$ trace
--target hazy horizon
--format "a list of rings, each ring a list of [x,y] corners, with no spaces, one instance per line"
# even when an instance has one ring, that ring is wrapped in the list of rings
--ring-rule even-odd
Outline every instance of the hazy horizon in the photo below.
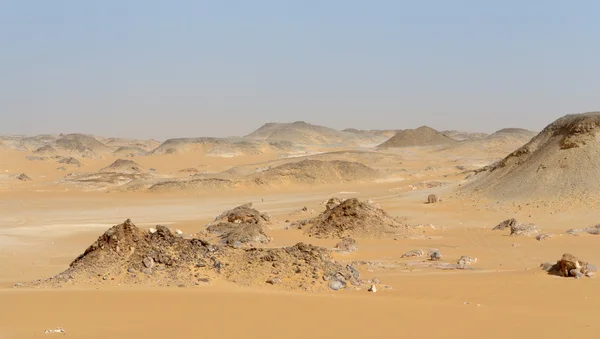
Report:
[[[415,3],[406,1],[250,2],[234,1],[224,2],[184,1],[175,4],[157,1],[132,2],[8,1],[0,3],[0,37],[4,46],[0,58],[0,135],[82,133],[114,137],[150,138],[243,136],[269,122],[303,121],[337,129],[406,129],[427,125],[437,129],[490,133],[502,128],[515,127],[539,131],[549,123],[566,114],[600,110],[600,98],[595,91],[600,73],[596,60],[600,23],[594,18],[600,7],[595,1],[537,1],[521,2],[515,0],[493,3],[467,1]]]

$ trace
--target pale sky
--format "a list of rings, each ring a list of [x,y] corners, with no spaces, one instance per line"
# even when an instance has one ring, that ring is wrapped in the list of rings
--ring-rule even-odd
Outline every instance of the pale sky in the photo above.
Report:
[[[600,2],[539,0],[472,1],[323,1],[55,1],[0,0],[0,134],[26,134],[82,132],[110,136],[153,137],[245,135],[267,122],[290,122],[301,120],[334,128],[401,129],[428,125],[440,130],[449,129],[490,132],[507,126],[538,130],[564,114],[600,110],[600,19]]]

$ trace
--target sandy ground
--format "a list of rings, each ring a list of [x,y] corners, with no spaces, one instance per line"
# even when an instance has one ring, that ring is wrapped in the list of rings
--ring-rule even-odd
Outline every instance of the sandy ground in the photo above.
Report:
[[[550,276],[539,269],[539,263],[558,260],[563,252],[570,252],[592,263],[600,263],[597,243],[600,239],[593,235],[570,236],[562,234],[543,242],[530,238],[508,238],[508,232],[490,231],[493,226],[510,217],[538,224],[544,231],[559,234],[570,228],[592,226],[600,217],[600,211],[582,211],[541,206],[508,206],[489,202],[453,199],[451,193],[462,177],[449,170],[458,160],[483,161],[483,157],[496,158],[501,154],[455,154],[442,156],[425,150],[414,149],[398,152],[406,160],[400,167],[415,171],[430,165],[440,169],[405,178],[372,184],[304,188],[294,187],[271,192],[245,191],[232,194],[190,195],[163,195],[144,193],[110,193],[67,190],[53,182],[66,174],[53,163],[27,161],[24,152],[0,150],[0,175],[27,173],[34,181],[22,183],[5,179],[0,186],[0,339],[50,337],[62,334],[44,334],[44,330],[62,326],[72,338],[195,338],[199,336],[265,338],[397,337],[430,338],[436,336],[463,338],[513,338],[591,336],[600,330],[595,314],[600,304],[598,278],[574,280]],[[129,218],[142,228],[162,224],[190,233],[196,232],[223,210],[251,201],[257,209],[272,214],[278,221],[269,232],[275,246],[291,245],[301,240],[330,248],[336,241],[307,238],[300,230],[285,230],[285,219],[295,220],[301,217],[289,214],[303,206],[322,211],[320,203],[331,196],[354,197],[373,200],[392,215],[406,217],[411,224],[423,224],[421,237],[414,239],[358,239],[360,250],[351,254],[334,254],[341,263],[359,260],[380,262],[380,268],[361,272],[367,278],[378,277],[383,284],[375,294],[365,290],[315,293],[274,291],[268,288],[248,288],[217,280],[199,288],[84,287],[40,290],[11,288],[15,283],[52,276],[66,269],[70,262],[110,226]],[[160,156],[134,158],[140,164],[166,173],[201,164],[213,170],[270,160],[270,156],[231,158],[200,158],[193,156]],[[462,255],[477,257],[478,261],[470,271],[441,271],[410,264],[418,260],[400,259],[402,253],[419,248],[439,248],[444,255],[443,261],[454,262]],[[443,180],[451,183],[443,188],[409,190],[406,186],[425,180]],[[110,164],[114,158],[89,160],[81,171],[96,170]],[[424,204],[427,195],[433,192],[449,197],[437,205]]]

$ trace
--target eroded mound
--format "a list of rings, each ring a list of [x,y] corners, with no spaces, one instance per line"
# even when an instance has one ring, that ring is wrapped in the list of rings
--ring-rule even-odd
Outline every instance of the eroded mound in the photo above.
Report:
[[[208,265],[217,250],[201,239],[185,239],[172,234],[170,230],[163,226],[157,226],[155,232],[144,231],[135,226],[129,219],[123,223],[112,227],[102,235],[78,257],[72,262],[67,270],[58,275],[48,279],[35,281],[31,284],[35,286],[56,286],[72,284],[89,284],[112,283],[161,285],[180,284],[194,284],[199,282],[198,277],[217,270],[216,265]]]
[[[348,137],[347,133],[330,128],[311,124],[301,121],[290,123],[267,123],[244,138],[259,140],[284,141],[301,144],[336,144],[344,142]]]
[[[33,153],[37,155],[55,155],[57,154],[57,150],[53,147],[49,145],[45,145],[35,150]]]
[[[572,204],[587,203],[594,200],[600,191],[600,147],[598,140],[600,121],[600,112],[568,115],[561,118],[549,125],[528,143],[495,164],[485,167],[478,171],[473,181],[464,185],[461,192],[472,194],[472,193],[499,200],[567,201]]]
[[[110,165],[100,170],[102,172],[128,173],[139,173],[143,172],[142,167],[134,161],[122,159],[118,159]]]
[[[416,129],[411,129],[403,130],[399,132],[391,138],[377,147],[382,148],[398,148],[403,147],[426,146],[449,144],[456,144],[458,141],[451,138],[438,131],[427,126],[422,126]]]
[[[362,282],[358,273],[352,266],[344,267],[333,260],[329,251],[323,248],[302,243],[289,247],[270,249],[236,249],[229,247],[215,246],[202,239],[190,238],[174,234],[167,228],[162,225],[148,231],[137,228],[129,219],[123,223],[112,227],[102,235],[78,257],[72,262],[67,270],[53,277],[15,285],[19,287],[61,287],[73,285],[124,285],[174,286],[187,287],[208,283],[213,279],[221,277],[229,281],[248,286],[257,286],[280,285],[285,288],[312,291],[324,290],[330,288],[338,289],[349,286],[360,286]]]
[[[85,157],[91,157],[105,153],[111,152],[113,150],[111,148],[100,142],[93,137],[87,135],[79,134],[69,134],[63,136],[55,142],[55,146],[58,148],[66,151],[78,153]]]
[[[379,177],[379,172],[361,163],[348,161],[341,161],[301,160],[303,161],[289,163],[273,168],[264,171],[246,178],[256,184],[263,185],[273,185],[290,183],[301,184],[334,184],[352,182],[358,182],[371,181]]]
[[[139,147],[134,147],[122,146],[113,152],[114,155],[119,156],[130,157],[139,156],[143,156],[147,154],[147,152],[143,149]]]
[[[304,228],[306,233],[317,238],[330,238],[361,237],[389,237],[404,236],[410,233],[410,228],[394,218],[390,216],[383,210],[370,203],[361,201],[353,197],[335,205],[336,202],[328,203],[328,208],[317,217],[303,221],[297,224]]]
[[[298,149],[292,143],[283,141],[269,141],[249,140],[237,138],[217,138],[203,137],[201,138],[182,138],[168,139],[150,153],[154,155],[167,154],[175,154],[196,151],[200,151],[213,156],[225,156],[256,155],[270,152],[285,153]]]
[[[246,244],[260,243],[265,244],[272,240],[266,234],[264,229],[266,225],[270,223],[271,218],[268,214],[262,213],[252,207],[252,202],[227,211],[215,218],[215,221],[207,225],[207,232],[218,235],[222,243],[236,247]]]
[[[241,264],[235,268],[225,272],[226,279],[241,285],[260,285],[264,284],[281,285],[290,289],[298,289],[306,291],[317,291],[329,289],[337,290],[352,286],[359,286],[363,284],[358,271],[349,265],[345,267],[333,260],[329,251],[325,248],[303,243],[299,243],[294,246],[274,249],[251,249],[235,252],[236,261]]]
[[[233,189],[238,187],[239,183],[230,180],[213,178],[209,178],[205,179],[181,180],[166,181],[154,184],[148,189],[151,192],[158,192],[165,193],[183,191],[193,191],[216,190]]]

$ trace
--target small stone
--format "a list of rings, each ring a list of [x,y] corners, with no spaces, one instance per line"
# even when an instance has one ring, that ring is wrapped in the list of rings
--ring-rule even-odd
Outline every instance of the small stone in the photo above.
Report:
[[[346,267],[352,274],[355,279],[360,279],[360,274],[358,270],[351,265],[349,263]]]
[[[554,269],[555,267],[555,263],[551,263],[548,262],[540,264],[540,266],[544,271],[548,272]]]
[[[135,269],[132,267],[131,266],[128,270],[129,273],[135,273]]]
[[[282,281],[280,277],[275,277],[271,278],[266,281],[268,284],[275,285],[281,284]]]
[[[346,287],[347,286],[346,282],[337,280],[332,280],[331,282],[330,280],[329,286],[331,289],[335,291],[340,290]]]
[[[149,231],[150,234],[152,234],[156,233],[157,230],[154,228],[150,228]]]
[[[435,250],[430,253],[430,260],[434,261],[438,261],[442,259],[442,255],[440,251],[439,250]]]
[[[25,285],[22,283],[17,283],[12,287],[17,288],[22,287]]]
[[[154,259],[150,257],[145,257],[142,262],[145,267],[149,269],[153,267],[154,265]]]
[[[573,269],[569,271],[570,275],[574,277],[575,279],[579,279],[585,276],[584,275],[584,274],[580,272],[580,271],[576,269]]]
[[[176,228],[175,233],[178,235],[182,235],[183,233],[181,230],[177,229]]]
[[[421,256],[425,255],[425,251],[421,249],[416,249],[418,250],[413,250],[406,253],[401,256],[401,258],[402,258],[421,257]]]
[[[478,259],[476,257],[462,256],[461,257],[456,264],[464,266],[469,265],[476,263],[477,263]]]
[[[222,268],[222,263],[219,261],[215,259],[214,262],[214,267],[217,271],[219,274]]]
[[[105,276],[101,279],[106,280],[108,280],[108,278],[109,277]]]
[[[377,291],[376,285],[374,284],[372,284],[370,288],[367,290],[370,292],[376,293]]]
[[[536,236],[536,240],[541,241],[547,240],[555,236],[553,235],[555,234],[550,234],[544,233]]]
[[[151,275],[153,272],[151,268],[144,268],[142,271],[144,274]]]
[[[180,288],[184,288],[187,286],[184,284],[178,284],[177,286]]]
[[[206,263],[203,261],[201,261],[197,263],[196,266],[196,267],[201,268],[206,267]]]

